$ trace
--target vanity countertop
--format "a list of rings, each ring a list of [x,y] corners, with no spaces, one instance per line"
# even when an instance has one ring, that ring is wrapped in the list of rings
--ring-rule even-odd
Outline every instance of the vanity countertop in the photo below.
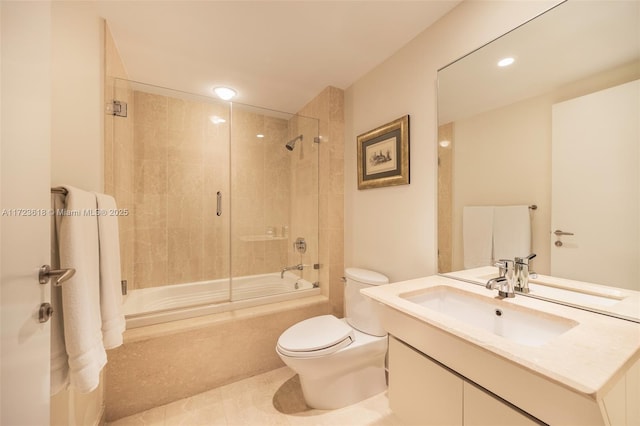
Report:
[[[505,307],[530,309],[542,316],[558,316],[577,322],[578,325],[538,347],[525,346],[457,320],[445,314],[427,308],[405,299],[401,295],[423,291],[434,287],[445,286],[486,297],[495,297],[498,293],[480,286],[442,276],[432,276],[364,289],[362,293],[374,300],[461,339],[506,360],[517,364],[532,372],[592,399],[600,399],[615,383],[640,357],[640,324],[537,299],[518,295],[514,298],[504,299],[495,298],[494,302]]]

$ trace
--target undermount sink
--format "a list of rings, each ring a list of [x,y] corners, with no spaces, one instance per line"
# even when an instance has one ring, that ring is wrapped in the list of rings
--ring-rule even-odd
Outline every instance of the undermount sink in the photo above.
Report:
[[[469,326],[481,329],[523,345],[536,347],[541,346],[553,338],[562,334],[579,324],[575,321],[522,307],[513,308],[498,300],[490,297],[485,297],[472,293],[446,286],[437,286],[418,293],[413,292],[399,295],[403,299],[448,316]]]

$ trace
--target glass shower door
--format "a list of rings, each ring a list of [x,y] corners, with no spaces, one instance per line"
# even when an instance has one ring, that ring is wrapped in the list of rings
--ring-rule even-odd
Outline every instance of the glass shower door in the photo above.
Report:
[[[318,137],[318,120],[244,105],[233,104],[231,134],[231,237],[232,301],[288,293],[311,288],[318,282],[319,234],[318,205],[319,184],[318,177],[319,152]]]
[[[111,146],[105,146],[105,185],[107,192],[113,194],[121,207],[129,210],[130,216],[120,218],[120,233],[123,279],[127,280],[129,293],[139,290],[167,291],[161,302],[155,302],[150,309],[164,310],[193,305],[216,303],[230,300],[230,215],[229,176],[230,104],[209,98],[131,81],[115,79],[113,98],[127,104],[126,115],[113,117],[113,137]]]

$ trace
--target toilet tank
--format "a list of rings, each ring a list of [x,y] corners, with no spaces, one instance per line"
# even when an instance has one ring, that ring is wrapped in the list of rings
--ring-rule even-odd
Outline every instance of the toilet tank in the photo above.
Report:
[[[376,336],[384,336],[386,333],[382,326],[375,309],[375,302],[360,293],[361,289],[369,287],[388,283],[389,281],[387,277],[380,273],[368,270],[356,268],[347,268],[345,271],[346,282],[344,295],[345,295],[346,319],[349,324],[354,328],[364,333]]]

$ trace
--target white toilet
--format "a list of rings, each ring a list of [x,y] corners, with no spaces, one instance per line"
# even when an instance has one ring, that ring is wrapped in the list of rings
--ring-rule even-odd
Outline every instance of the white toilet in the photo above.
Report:
[[[360,294],[360,289],[370,286],[388,283],[388,278],[376,272],[349,267],[345,272],[346,279],[345,294],[346,318],[341,320],[332,315],[317,316],[300,322],[287,329],[278,340],[276,351],[284,362],[299,375],[305,401],[310,407],[320,409],[335,409],[352,404],[384,391],[386,387],[385,370],[385,359],[387,348],[387,336],[378,319],[371,301]]]

